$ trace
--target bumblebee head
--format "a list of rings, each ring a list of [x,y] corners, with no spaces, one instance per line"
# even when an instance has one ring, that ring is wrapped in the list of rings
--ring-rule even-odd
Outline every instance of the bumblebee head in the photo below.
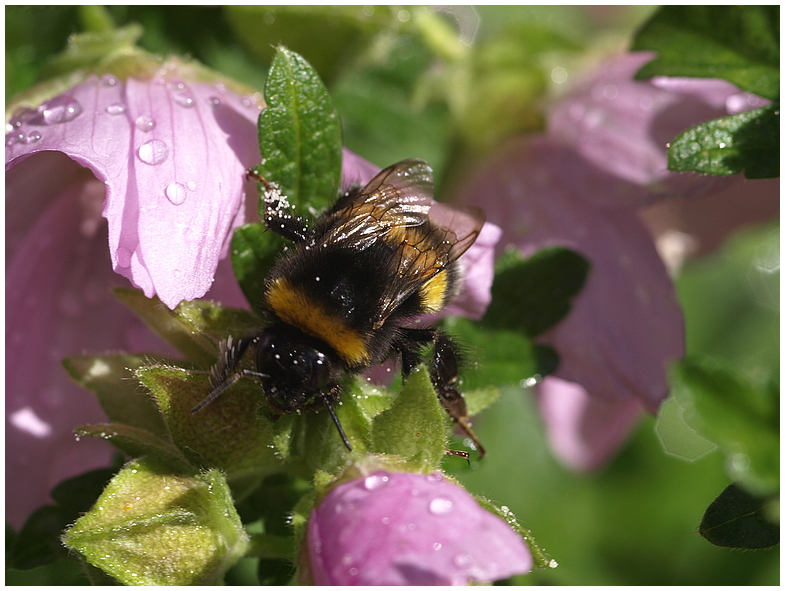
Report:
[[[261,339],[257,347],[257,370],[266,376],[261,381],[269,401],[275,408],[285,413],[292,412],[310,402],[319,395],[329,392],[335,385],[332,364],[327,356],[313,344],[306,341],[300,335],[292,334],[288,331],[268,331]]]

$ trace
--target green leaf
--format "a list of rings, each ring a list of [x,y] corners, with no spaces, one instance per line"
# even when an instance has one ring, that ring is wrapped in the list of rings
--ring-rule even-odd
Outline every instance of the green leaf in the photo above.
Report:
[[[167,466],[151,459],[141,459],[129,463],[109,484],[91,511],[79,519],[63,536],[63,541],[69,549],[79,552],[89,562],[124,585],[169,585],[220,584],[224,574],[244,553],[248,544],[248,537],[233,506],[229,489],[220,471],[211,471],[201,474],[171,472]]]
[[[41,507],[30,516],[16,537],[14,543],[7,546],[7,567],[26,570],[50,563],[67,555],[67,551],[59,539],[63,530],[83,513],[89,510],[98,498],[115,471],[111,469],[100,469],[85,473],[62,482],[53,489],[51,495],[56,504]]]
[[[434,470],[438,469],[445,452],[447,441],[448,416],[437,396],[430,379],[427,369],[423,366],[419,366],[408,377],[399,395],[393,402],[391,407],[374,418],[372,425],[372,451],[376,453],[393,454],[419,464],[423,467]]]
[[[707,509],[700,524],[699,532],[708,541],[718,546],[734,548],[755,549],[771,547],[779,543],[779,523],[772,520],[771,509],[775,506],[778,514],[778,499],[756,497],[735,484],[731,484],[715,499]]]
[[[96,394],[102,408],[111,421],[123,423],[128,426],[141,428],[163,439],[169,439],[169,433],[159,409],[152,397],[148,393],[141,391],[133,371],[150,362],[150,358],[139,355],[115,354],[117,355],[87,355],[67,357],[62,364],[73,380],[79,385]]]
[[[773,100],[779,98],[779,6],[723,6],[683,5],[662,7],[639,31],[632,46],[631,50],[652,50],[658,52],[657,57],[642,68],[636,75],[636,79],[647,79],[657,75],[712,78],[722,78],[756,95]]]
[[[259,139],[263,162],[255,170],[269,181],[277,183],[283,194],[293,205],[302,207],[307,204],[317,209],[323,208],[334,201],[340,187],[342,152],[341,123],[328,92],[315,70],[301,56],[279,46],[270,69],[265,87],[266,108],[259,117]],[[264,218],[264,204],[260,202],[260,217]]]
[[[265,288],[266,275],[287,243],[284,239],[266,229],[263,223],[250,223],[235,229],[232,239],[232,264],[234,273],[248,302],[257,313],[261,314],[261,304]]]
[[[516,253],[509,253],[499,262],[492,289],[492,301],[482,320],[483,327],[500,330],[518,330],[531,337],[535,337],[553,326],[569,313],[572,298],[581,291],[591,266],[585,258],[571,250],[560,247],[549,247],[539,251],[526,260],[521,260]]]
[[[780,156],[779,145],[780,132],[779,105],[770,105],[765,107],[744,112],[700,124],[685,131],[672,142],[668,154],[668,169],[675,171],[691,171],[708,174],[729,175],[743,172],[748,179],[779,177]]]
[[[708,358],[686,358],[671,369],[671,381],[674,397],[684,411],[684,421],[702,436],[718,445],[726,455],[726,469],[728,476],[752,493],[763,495],[779,491],[779,387],[771,381],[755,382],[729,369],[721,367]]]

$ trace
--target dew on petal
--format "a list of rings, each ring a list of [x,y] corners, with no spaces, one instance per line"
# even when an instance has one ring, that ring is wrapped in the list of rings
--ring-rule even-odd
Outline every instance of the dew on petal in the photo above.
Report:
[[[102,78],[102,83],[103,85],[108,87],[112,87],[116,86],[118,82],[117,78],[109,75]]]
[[[26,144],[30,144],[35,143],[41,140],[42,138],[42,134],[37,131],[31,131],[26,137],[24,141],[25,141]]]
[[[135,120],[135,124],[138,129],[144,132],[148,132],[152,130],[155,126],[155,122],[153,118],[147,115],[141,115]]]
[[[139,159],[143,162],[150,165],[158,165],[164,162],[168,156],[169,149],[166,143],[161,140],[150,140],[146,142],[139,148],[138,153]]]
[[[437,515],[446,515],[452,512],[453,508],[453,504],[452,500],[446,497],[436,497],[430,501],[428,509],[432,514]]]
[[[195,101],[193,97],[189,92],[185,91],[181,91],[174,94],[174,99],[177,104],[183,107],[190,108],[195,105]]]
[[[389,481],[389,476],[380,474],[374,474],[365,478],[364,483],[365,489],[370,491],[377,490],[387,485]]]
[[[5,136],[5,143],[6,147],[10,147],[18,143],[23,142],[25,138],[25,134],[19,131],[10,133]]]
[[[111,115],[120,115],[126,113],[126,108],[124,104],[118,103],[113,103],[115,104],[108,105],[105,109],[106,112]]]
[[[221,101],[218,97],[214,96],[212,96],[207,99],[208,104],[213,107],[217,107],[221,105]]]
[[[444,478],[442,474],[437,472],[436,473],[432,473],[427,475],[426,477],[426,481],[433,483],[438,483],[442,482]]]
[[[453,563],[458,567],[465,567],[470,565],[474,562],[474,558],[468,554],[457,554],[453,559]]]
[[[58,96],[42,105],[40,109],[44,124],[49,125],[64,123],[69,122],[77,118],[83,111],[82,105],[74,98],[67,96]]]
[[[185,186],[177,182],[171,182],[165,189],[165,195],[170,202],[175,205],[181,205],[185,201],[187,193]]]

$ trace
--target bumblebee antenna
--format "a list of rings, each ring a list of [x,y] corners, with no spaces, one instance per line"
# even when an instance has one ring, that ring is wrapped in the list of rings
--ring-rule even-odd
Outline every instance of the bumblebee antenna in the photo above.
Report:
[[[325,394],[319,394],[334,423],[344,444],[349,451],[352,451],[352,447],[348,441],[347,437],[344,432],[341,425],[339,420],[332,406],[324,395]]]

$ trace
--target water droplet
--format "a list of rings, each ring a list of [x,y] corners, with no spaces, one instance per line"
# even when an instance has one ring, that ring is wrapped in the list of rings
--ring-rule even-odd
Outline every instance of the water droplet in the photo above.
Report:
[[[436,551],[440,550],[442,548],[442,544],[437,542],[433,544],[433,550]]]
[[[194,106],[195,102],[193,97],[190,92],[186,91],[182,91],[175,93],[174,98],[176,103],[183,107],[190,108]]]
[[[370,491],[377,490],[387,485],[389,481],[389,476],[385,474],[378,473],[369,476],[365,478],[364,483],[365,489]]]
[[[63,95],[46,102],[39,108],[45,124],[50,125],[69,122],[77,118],[82,112],[82,106],[77,100],[69,96]]]
[[[381,518],[381,523],[385,525],[389,524],[390,522],[390,518],[385,516]]]
[[[109,87],[113,87],[117,85],[118,81],[114,76],[109,75],[102,77],[102,84],[105,86]]]
[[[138,153],[140,160],[147,164],[154,165],[158,165],[162,163],[167,159],[169,150],[167,144],[160,140],[151,140],[146,142],[139,148]]]
[[[453,504],[452,500],[446,497],[436,497],[430,501],[428,509],[432,514],[437,515],[445,515],[451,513],[453,509]]]
[[[437,472],[438,473],[433,473],[429,474],[426,476],[426,480],[431,483],[437,483],[442,482],[444,478],[442,474]]]
[[[135,124],[138,129],[144,132],[148,132],[152,130],[155,126],[155,122],[150,116],[146,115],[141,115],[135,120]]]
[[[351,564],[353,562],[353,558],[351,555],[347,553],[348,554],[344,554],[341,560],[342,564],[347,565]]]
[[[42,134],[37,131],[31,131],[27,136],[24,141],[28,144],[36,143],[42,139]]]
[[[177,182],[171,182],[165,189],[165,195],[170,202],[175,205],[180,205],[185,201],[187,193],[185,186]]]
[[[458,567],[464,567],[468,566],[474,562],[473,556],[466,554],[457,554],[453,559],[453,563]]]
[[[350,576],[354,576],[358,575],[359,572],[357,568],[353,567],[351,568],[350,568],[348,572]]]
[[[221,100],[217,97],[216,96],[212,96],[207,99],[208,104],[213,107],[217,107],[221,104]]]
[[[8,147],[12,146],[15,144],[23,142],[25,138],[25,134],[22,132],[15,132],[5,135],[5,145]]]
[[[105,110],[108,114],[113,115],[120,115],[126,113],[126,106],[120,103],[115,103],[106,107]]]
[[[519,382],[520,387],[525,388],[530,388],[535,386],[542,380],[542,376],[538,374],[534,374],[536,375],[524,379]]]

